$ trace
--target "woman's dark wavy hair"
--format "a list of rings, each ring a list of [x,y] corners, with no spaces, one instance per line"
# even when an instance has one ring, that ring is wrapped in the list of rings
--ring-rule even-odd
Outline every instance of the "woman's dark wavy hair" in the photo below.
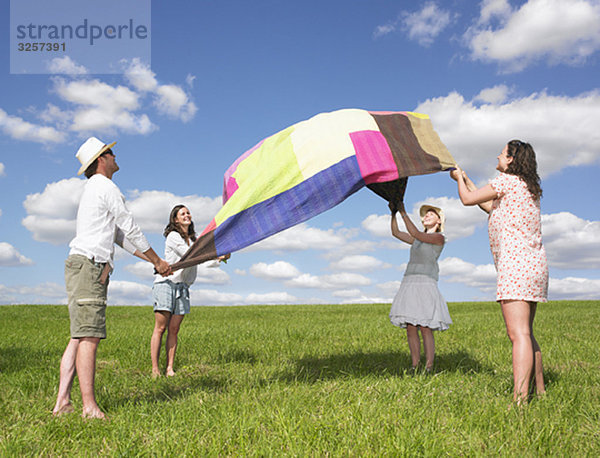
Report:
[[[188,238],[195,242],[196,237],[193,220],[188,228],[188,233],[186,234],[184,233],[182,228],[176,223],[177,213],[183,208],[188,208],[184,205],[180,204],[177,205],[171,210],[169,218],[169,222],[165,228],[163,235],[167,237],[170,232],[175,231],[179,233],[184,240],[188,239]]]
[[[513,159],[507,168],[506,173],[518,176],[525,182],[529,191],[536,201],[542,197],[542,191],[540,178],[537,172],[537,165],[536,156],[532,146],[528,143],[517,140],[511,140],[508,144],[507,155]]]

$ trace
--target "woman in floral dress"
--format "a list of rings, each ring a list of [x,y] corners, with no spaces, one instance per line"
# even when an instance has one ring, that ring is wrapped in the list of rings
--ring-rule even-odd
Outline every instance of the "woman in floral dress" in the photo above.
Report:
[[[547,302],[548,272],[545,252],[541,238],[540,198],[542,194],[535,153],[530,144],[513,139],[504,148],[498,159],[497,170],[501,173],[488,184],[478,190],[459,167],[450,174],[458,183],[458,190],[461,201],[464,205],[478,205],[489,214],[488,226],[490,245],[497,272],[497,300],[501,305],[508,335],[512,343],[514,390],[513,400],[519,405],[527,400],[530,380],[533,374],[538,395],[545,393],[541,351],[532,331],[537,302]]]

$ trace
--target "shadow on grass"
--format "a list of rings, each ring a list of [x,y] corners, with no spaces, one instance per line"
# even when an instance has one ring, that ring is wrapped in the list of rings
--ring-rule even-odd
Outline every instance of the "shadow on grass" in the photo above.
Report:
[[[255,354],[249,351],[245,350],[235,350],[233,351],[228,351],[223,353],[219,353],[218,356],[213,358],[217,362],[221,362],[232,363],[236,362],[253,364],[258,360]]]
[[[561,377],[560,378],[560,373],[552,369],[544,369],[544,381],[547,389],[553,385],[557,384]]]
[[[54,364],[58,367],[62,353],[57,351],[43,350],[37,350],[32,348],[10,347],[5,347],[0,349],[0,372],[5,374],[16,373],[23,371],[30,371],[38,369],[47,369],[48,364]]]
[[[195,395],[199,392],[216,392],[224,390],[229,384],[227,379],[204,375],[186,375],[184,376],[177,376],[170,378],[162,377],[161,379],[152,381],[150,387],[146,384],[142,387],[137,387],[127,394],[121,393],[112,396],[103,403],[111,410],[124,405],[154,403],[164,403]]]
[[[313,357],[303,358],[297,361],[295,369],[291,372],[282,374],[280,379],[291,381],[305,381],[311,383],[322,380],[343,377],[358,377],[370,375],[381,376],[396,376],[403,377],[411,374],[410,370],[410,357],[406,352],[386,352],[358,353],[333,355],[322,357]],[[463,351],[449,353],[441,353],[436,356],[434,373],[443,372],[478,373],[487,372],[492,373],[493,369],[482,364]]]

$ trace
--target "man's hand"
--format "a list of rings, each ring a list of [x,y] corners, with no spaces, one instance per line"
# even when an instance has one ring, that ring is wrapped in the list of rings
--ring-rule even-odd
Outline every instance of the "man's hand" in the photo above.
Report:
[[[164,260],[159,258],[158,262],[154,264],[155,268],[158,273],[164,277],[171,275],[172,273],[170,265]]]

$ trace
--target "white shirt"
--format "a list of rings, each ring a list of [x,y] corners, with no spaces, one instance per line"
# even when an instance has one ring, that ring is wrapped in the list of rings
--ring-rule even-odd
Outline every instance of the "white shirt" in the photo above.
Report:
[[[165,244],[165,260],[170,264],[172,264],[179,261],[182,256],[186,253],[190,246],[185,241],[177,231],[171,231],[167,236]],[[185,283],[189,286],[193,284],[197,275],[197,266],[196,265],[179,270],[167,277],[156,274],[155,277],[154,283],[159,283],[168,280],[174,283]],[[215,260],[202,264],[208,267],[215,267],[219,266],[220,262]]]
[[[101,263],[107,262],[113,267],[114,242],[132,254],[136,249],[142,252],[146,251],[151,247],[138,225],[134,221],[131,213],[126,206],[124,197],[114,182],[103,175],[97,173],[87,180],[79,205],[77,217],[76,236],[70,243],[70,254],[80,254]]]

